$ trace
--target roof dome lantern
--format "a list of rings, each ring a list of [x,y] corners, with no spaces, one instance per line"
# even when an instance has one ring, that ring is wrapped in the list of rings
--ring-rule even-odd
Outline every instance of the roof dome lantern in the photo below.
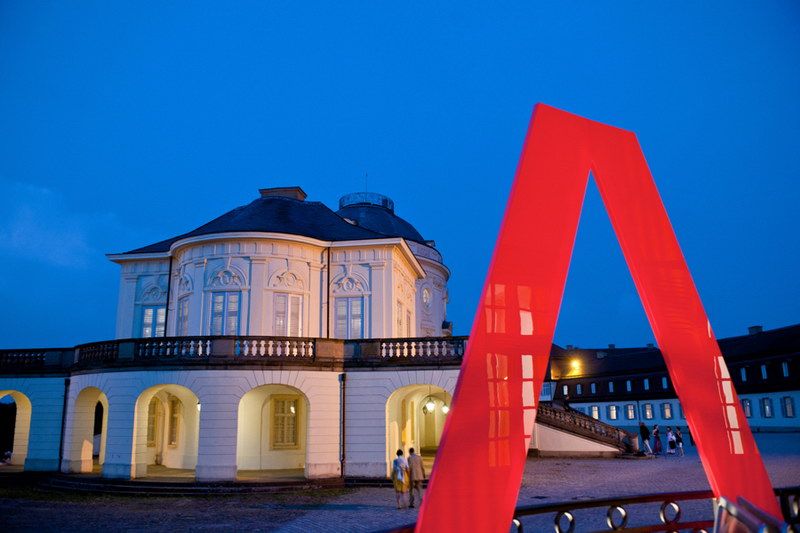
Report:
[[[339,209],[341,209],[349,206],[362,205],[368,205],[382,207],[394,214],[394,202],[388,197],[381,194],[370,192],[356,192],[354,193],[347,194],[339,198]]]

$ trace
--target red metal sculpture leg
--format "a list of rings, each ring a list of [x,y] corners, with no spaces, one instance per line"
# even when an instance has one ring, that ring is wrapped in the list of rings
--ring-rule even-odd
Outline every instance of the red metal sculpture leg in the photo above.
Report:
[[[507,531],[516,502],[569,265],[589,173],[593,173],[693,435],[711,486],[716,496],[743,496],[779,517],[779,510],[767,475],[711,328],[639,145],[634,134],[539,104],[535,109],[476,316],[431,479],[417,525],[417,531]]]

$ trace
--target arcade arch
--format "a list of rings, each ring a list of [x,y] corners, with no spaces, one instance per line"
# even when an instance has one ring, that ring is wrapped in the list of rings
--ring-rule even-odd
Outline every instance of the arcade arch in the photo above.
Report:
[[[32,410],[32,406],[28,397],[19,391],[9,390],[0,390],[0,401],[6,402],[9,396],[15,406],[14,422],[12,431],[13,435],[11,438],[11,455],[10,464],[17,466],[23,466],[27,457],[29,441],[30,425]],[[1,453],[6,450],[0,450]]]
[[[292,477],[305,475],[309,408],[308,398],[298,389],[287,385],[269,384],[257,387],[246,393],[240,400],[238,410],[237,451],[237,467],[240,476],[267,475],[271,476]]]
[[[444,425],[452,400],[451,395],[443,388],[430,384],[414,384],[397,389],[389,397],[386,404],[387,435],[386,440],[387,445],[386,454],[387,473],[398,449],[402,449],[406,455],[412,446],[431,466],[439,444]]]
[[[174,384],[164,384],[151,387],[142,392],[136,401],[133,446],[133,467],[134,477],[185,475],[190,472],[176,472],[174,470],[193,471],[197,463],[199,436],[199,426],[201,405],[196,395],[188,388]]]

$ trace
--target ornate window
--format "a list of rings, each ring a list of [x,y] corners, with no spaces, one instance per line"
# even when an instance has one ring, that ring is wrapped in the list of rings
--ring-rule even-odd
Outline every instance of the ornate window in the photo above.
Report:
[[[184,336],[188,335],[188,325],[189,303],[189,296],[184,296],[179,299],[177,303],[177,317],[176,334],[179,336]]]
[[[607,408],[608,412],[607,413],[609,420],[617,420],[618,418],[618,407],[615,405],[609,405]]]
[[[147,446],[155,448],[158,436],[158,430],[163,414],[163,406],[161,401],[157,397],[153,397],[150,401],[148,407],[147,432]]]
[[[182,412],[182,402],[176,397],[170,397],[169,406],[170,415],[168,433],[168,446],[177,446],[179,435],[179,431],[178,429]]]
[[[592,382],[591,384],[590,382],[590,390],[591,394],[596,394],[596,383]]]
[[[599,406],[593,404],[590,408],[590,415],[595,419],[599,419],[600,417]]]
[[[335,337],[341,339],[359,339],[364,338],[364,297],[337,297],[335,301]]]
[[[614,383],[613,381],[609,381],[608,386],[609,393],[614,393]]]
[[[299,447],[298,426],[299,396],[272,396],[272,403],[271,447],[274,449],[290,449]]]
[[[663,389],[667,389],[668,387],[668,379],[665,375],[663,378],[662,376],[662,387]]]
[[[673,414],[672,407],[671,403],[666,402],[661,404],[661,414],[663,419],[668,420],[673,418]]]
[[[626,404],[626,417],[628,420],[632,420],[636,418],[636,406],[633,404]]]
[[[166,310],[164,306],[142,306],[141,333],[141,337],[147,338],[154,337],[162,337],[165,333],[165,328]]]
[[[642,405],[642,415],[644,419],[650,420],[654,418],[653,407],[651,403],[646,403]]]
[[[643,381],[643,387],[646,392],[647,390],[648,392],[650,383],[649,378],[644,378]]]
[[[212,292],[211,297],[211,301],[212,307],[211,312],[210,335],[237,335],[239,330],[240,306],[241,292],[227,291],[220,292]]]
[[[286,336],[297,337],[302,336],[303,296],[299,295],[282,293],[276,293],[274,296],[274,323],[273,334],[277,336]]]

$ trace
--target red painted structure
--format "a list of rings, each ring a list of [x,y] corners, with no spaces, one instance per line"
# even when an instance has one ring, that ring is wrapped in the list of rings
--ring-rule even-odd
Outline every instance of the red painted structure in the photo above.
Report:
[[[776,516],[781,515],[766,472],[708,320],[635,134],[540,104],[535,109],[475,319],[431,479],[417,522],[417,531],[508,531],[515,507],[574,242],[590,170],[594,176],[699,451],[703,466],[715,495],[731,498],[743,496]]]

